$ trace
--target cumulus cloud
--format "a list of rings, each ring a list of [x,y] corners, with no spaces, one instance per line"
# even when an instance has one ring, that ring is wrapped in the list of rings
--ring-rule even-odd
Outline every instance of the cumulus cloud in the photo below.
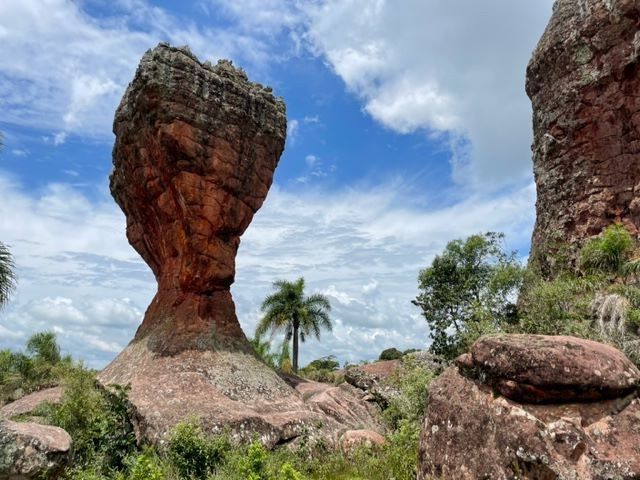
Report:
[[[317,54],[324,56],[333,69],[362,100],[366,111],[385,126],[400,133],[423,130],[439,136],[451,147],[455,179],[487,188],[530,175],[530,154],[531,132],[529,103],[524,92],[524,74],[527,61],[549,17],[553,0],[532,2],[528,0],[493,0],[489,1],[463,0],[449,2],[417,0],[327,0],[307,10],[310,15],[308,36]]]
[[[215,60],[223,57],[241,61],[247,68],[261,69],[270,58],[266,39],[223,28],[198,28],[194,23],[177,19],[161,8],[153,6],[143,0],[118,0],[110,4],[101,18],[90,16],[83,8],[83,3],[70,0],[3,0],[0,4],[0,39],[3,47],[0,51],[0,109],[3,113],[3,122],[58,132],[52,140],[56,145],[63,143],[68,133],[101,138],[109,138],[114,111],[143,53],[163,40],[176,45],[188,44],[194,52],[204,58]]]
[[[336,192],[308,189],[298,195],[275,187],[243,238],[237,261],[237,279],[232,289],[242,327],[251,336],[260,317],[259,304],[271,290],[273,280],[306,277],[308,293],[321,292],[329,296],[333,306],[334,332],[324,333],[321,343],[311,339],[301,350],[302,362],[333,353],[343,362],[373,357],[386,347],[426,347],[427,339],[426,324],[410,301],[417,293],[417,274],[450,239],[486,230],[506,231],[511,247],[526,246],[531,229],[534,194],[532,185],[494,198],[478,196],[442,209],[417,208],[406,193],[390,185],[374,189],[355,188]],[[17,294],[6,310],[0,313],[0,347],[17,348],[32,333],[46,329],[57,330],[64,350],[86,360],[93,367],[105,365],[132,337],[157,287],[150,271],[126,241],[123,215],[106,193],[93,192],[100,200],[91,202],[83,191],[65,184],[51,184],[34,195],[5,174],[0,174],[0,231],[15,257],[19,278]]]

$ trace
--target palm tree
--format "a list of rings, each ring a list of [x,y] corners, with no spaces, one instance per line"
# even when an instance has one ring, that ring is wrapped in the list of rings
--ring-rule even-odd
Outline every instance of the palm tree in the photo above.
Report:
[[[310,334],[319,339],[321,329],[332,330],[332,324],[329,314],[331,308],[328,298],[321,294],[314,294],[307,297],[304,293],[305,283],[303,277],[294,282],[283,280],[276,281],[273,285],[276,290],[263,301],[261,308],[265,313],[256,330],[256,336],[260,336],[270,329],[273,334],[278,331],[284,330],[286,342],[293,340],[292,357],[292,367],[295,374],[298,370],[298,347],[299,341],[303,343]]]
[[[7,303],[11,294],[15,288],[15,278],[13,258],[7,247],[0,241],[0,309],[4,307]]]

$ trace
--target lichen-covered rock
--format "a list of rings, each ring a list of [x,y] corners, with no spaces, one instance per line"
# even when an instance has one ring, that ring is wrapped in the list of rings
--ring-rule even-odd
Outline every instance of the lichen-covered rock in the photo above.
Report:
[[[588,340],[565,336],[499,334],[482,337],[471,346],[470,353],[471,365],[464,361],[458,362],[467,368],[476,369],[474,373],[506,397],[516,400],[536,403],[580,401],[622,397],[637,389],[640,384],[640,371],[622,352],[608,345]]]
[[[527,92],[532,101],[534,134],[534,170],[537,189],[537,216],[532,245],[532,260],[546,276],[552,274],[554,265],[554,243],[575,243],[598,234],[612,222],[621,222],[637,235],[640,227],[640,164],[637,160],[640,150],[640,77],[639,73],[640,39],[638,32],[640,4],[633,0],[557,0],[550,22],[534,53],[527,70]]]
[[[429,386],[426,413],[421,432],[419,454],[419,479],[446,478],[473,480],[484,478],[495,480],[575,480],[628,479],[640,478],[640,404],[635,390],[617,398],[575,402],[570,394],[565,401],[555,397],[555,403],[539,404],[513,400],[502,395],[500,387],[489,374],[497,374],[535,382],[542,378],[540,391],[545,392],[555,379],[567,388],[586,392],[577,382],[583,378],[588,384],[598,373],[586,374],[589,367],[596,368],[590,355],[601,355],[600,349],[570,351],[568,356],[579,363],[579,354],[585,354],[583,370],[566,373],[566,380],[556,368],[557,352],[550,352],[546,343],[540,345],[540,339],[518,336],[515,342],[496,342],[492,337],[482,339],[472,349],[478,356],[477,366],[484,366],[486,370],[469,368],[472,355],[460,359],[461,367],[450,367]],[[566,342],[566,337],[560,337],[558,346]],[[513,356],[508,351],[510,344],[514,350]]]
[[[255,434],[268,446],[293,440],[311,429],[330,442],[335,442],[339,431],[350,428],[376,428],[376,422],[366,404],[347,392],[304,397],[256,357],[239,324],[230,291],[235,272],[235,258],[241,236],[266,197],[285,142],[286,126],[284,102],[273,97],[270,89],[249,81],[243,71],[222,60],[215,66],[199,62],[189,50],[161,44],[144,55],[116,113],[111,192],[127,217],[127,238],[153,270],[159,288],[132,342],[97,377],[102,384],[130,384],[129,400],[138,439],[160,445],[176,423],[195,417],[207,433],[229,432],[233,437],[251,439]]]
[[[71,458],[71,452],[72,440],[68,433],[61,428],[30,423],[19,423],[7,420],[0,420],[0,480],[21,480],[35,478],[55,479],[64,467],[68,465]]]
[[[63,392],[64,391],[63,387],[58,386],[38,391],[27,395],[15,401],[5,405],[0,410],[0,418],[10,419],[17,416],[26,415],[34,412],[37,408],[46,403],[53,404],[59,404],[62,398]]]

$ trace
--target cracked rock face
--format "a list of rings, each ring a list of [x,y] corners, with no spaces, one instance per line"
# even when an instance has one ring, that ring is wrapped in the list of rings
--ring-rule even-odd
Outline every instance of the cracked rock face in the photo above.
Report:
[[[553,275],[553,242],[578,243],[599,233],[612,222],[621,222],[636,236],[640,227],[640,95],[640,34],[637,29],[640,18],[640,4],[633,0],[556,0],[551,20],[533,55],[528,67],[526,88],[533,107],[534,144],[533,149],[534,170],[537,189],[537,217],[532,244],[532,259],[546,275]]]
[[[630,479],[640,477],[640,405],[637,395],[638,371],[616,350],[604,345],[568,337],[550,337],[515,335],[481,337],[472,347],[470,356],[458,360],[459,367],[450,367],[429,386],[426,413],[421,432],[419,455],[419,479],[444,478],[471,480],[486,478],[497,480],[573,480]],[[506,389],[505,381],[513,383]],[[633,377],[632,385],[627,374]]]
[[[127,238],[151,268],[158,282],[158,290],[132,342],[97,377],[102,385],[131,385],[129,399],[136,436],[143,442],[162,445],[171,429],[179,422],[195,418],[207,433],[229,432],[234,438],[251,439],[255,434],[268,446],[295,440],[304,432],[332,443],[343,429],[379,429],[370,406],[353,390],[300,381],[288,384],[256,357],[240,327],[229,289],[235,274],[235,258],[241,236],[264,201],[285,142],[286,126],[284,102],[273,97],[270,89],[249,81],[244,73],[223,60],[215,66],[199,62],[188,49],[161,44],[144,55],[116,113],[111,193],[127,217]]]

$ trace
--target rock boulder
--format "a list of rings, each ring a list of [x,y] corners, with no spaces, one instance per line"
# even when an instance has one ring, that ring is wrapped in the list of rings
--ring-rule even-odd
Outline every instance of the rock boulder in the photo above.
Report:
[[[554,398],[554,403],[527,403],[528,395],[503,396],[501,385],[492,375],[538,383],[534,392],[548,402],[548,388],[555,392],[559,384],[563,392],[588,392],[603,384],[603,376],[616,385],[619,376],[614,372],[621,367],[612,360],[621,358],[609,347],[568,337],[502,336],[481,338],[472,348],[472,355],[459,360],[460,367],[450,367],[429,386],[426,415],[422,426],[419,455],[419,479],[426,480],[436,478],[511,480],[564,480],[629,479],[640,477],[640,456],[636,448],[640,443],[640,405],[635,388],[620,390],[618,398],[611,395],[594,401],[592,395],[575,402],[576,395]],[[610,371],[604,370],[608,364],[612,367]]]
[[[0,420],[0,480],[19,480],[37,478],[55,479],[65,466],[69,464],[71,457],[72,440],[68,433],[59,428],[31,423],[19,423],[7,420]]]
[[[637,389],[640,384],[640,372],[622,352],[610,346],[593,341],[566,336],[520,335],[492,335],[483,337],[474,343],[470,351],[471,365],[465,360],[460,363],[475,370],[475,374],[482,377],[484,382],[490,385],[506,397],[514,400],[538,403],[596,400],[622,397]]]

